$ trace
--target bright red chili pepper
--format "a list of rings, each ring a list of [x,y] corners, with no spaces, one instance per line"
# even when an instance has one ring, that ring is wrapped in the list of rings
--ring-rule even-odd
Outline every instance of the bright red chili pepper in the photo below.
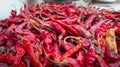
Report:
[[[15,59],[15,58],[12,54],[8,53],[10,54],[4,54],[0,55],[0,60],[1,62],[5,62],[9,64],[13,64]]]
[[[67,64],[67,67],[120,67],[120,43],[119,45],[120,37],[120,29],[119,31],[120,25],[120,12],[112,10],[112,11],[95,7],[88,7],[76,6],[72,4],[72,2],[57,3],[53,2],[47,2],[36,5],[33,6],[29,4],[24,4],[24,7],[20,9],[20,14],[17,14],[16,11],[12,10],[11,15],[10,17],[2,20],[0,20],[0,67],[9,67],[7,66],[14,67],[52,67],[56,66],[61,67],[65,67],[65,64]],[[112,51],[107,45],[109,45],[108,41],[112,39],[111,37],[111,39],[108,37],[110,32],[106,32],[110,30],[108,29],[115,30],[114,39],[115,47],[116,52]],[[113,42],[110,41],[112,44]]]
[[[62,60],[73,55],[75,53],[80,49],[82,45],[82,41],[80,40],[79,40],[77,45],[69,49],[66,53],[61,56],[60,60]]]

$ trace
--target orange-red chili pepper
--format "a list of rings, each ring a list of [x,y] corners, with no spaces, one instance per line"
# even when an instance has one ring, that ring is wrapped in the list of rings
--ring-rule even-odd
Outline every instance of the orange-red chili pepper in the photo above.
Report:
[[[69,49],[66,53],[61,56],[60,60],[62,60],[73,55],[74,54],[80,49],[82,45],[82,41],[80,39],[77,44],[77,45],[72,48]]]

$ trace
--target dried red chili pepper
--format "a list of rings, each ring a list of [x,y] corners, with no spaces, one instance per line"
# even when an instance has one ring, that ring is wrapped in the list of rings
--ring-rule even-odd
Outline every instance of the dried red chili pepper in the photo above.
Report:
[[[61,56],[61,52],[57,42],[54,42],[54,50],[53,54],[55,54],[53,56],[55,61],[59,61],[59,59]]]
[[[83,26],[77,25],[74,24],[73,26],[79,33],[82,37],[91,37],[92,36],[90,32],[86,30]]]
[[[96,54],[91,55],[94,56],[96,58],[97,58],[98,61],[101,67],[109,67],[107,63],[106,63],[102,57]]]
[[[11,12],[11,16],[12,18],[16,17],[17,13],[15,10],[12,10]]]
[[[42,49],[42,45],[40,43],[36,43],[35,46],[35,47],[41,56],[42,52],[43,54]]]
[[[95,19],[96,15],[92,15],[90,16],[89,16],[87,20],[85,22],[85,28],[89,29],[87,28],[91,27],[91,24],[94,19]]]
[[[0,67],[8,67],[10,66],[6,63],[1,62],[0,65]]]
[[[80,40],[79,40],[77,45],[76,46],[69,49],[66,53],[61,56],[60,60],[64,60],[63,59],[71,56],[75,53],[80,49],[82,45],[82,41]]]
[[[79,36],[79,33],[72,27],[58,20],[53,20],[53,21],[58,23],[59,24],[64,28],[69,31],[74,35]]]
[[[28,56],[24,56],[23,59],[24,64],[25,62],[25,67],[30,67],[30,61]]]
[[[95,58],[90,55],[86,55],[85,64],[86,64],[85,67],[97,67],[95,66],[99,67],[101,66],[95,64],[98,63]]]
[[[88,7],[76,6],[71,3],[72,2],[66,3],[56,3],[47,2],[33,6],[29,4],[24,3],[24,7],[20,9],[20,14],[16,15],[16,11],[13,10],[10,17],[2,20],[0,20],[0,65],[14,67],[52,67],[54,66],[63,67],[67,64],[68,67],[119,67],[120,65],[120,48],[119,44],[120,38],[120,30],[119,32],[120,24],[120,12],[112,10],[112,11],[95,7]],[[106,31],[108,31],[108,29],[116,30],[114,36],[112,36],[110,35],[112,34],[106,34]],[[111,48],[115,49],[116,52],[112,51],[111,51],[110,47]],[[113,37],[114,37],[114,41],[115,42],[112,41]],[[116,45],[110,45],[114,43],[115,44]],[[115,48],[112,47],[115,46]]]
[[[52,39],[50,33],[48,33],[45,38],[44,41],[44,47],[47,53],[48,54],[52,53],[53,49],[52,43],[53,45]]]
[[[70,43],[62,41],[61,40],[61,45],[67,52],[70,48],[74,47],[74,45]]]
[[[62,21],[62,22],[70,25],[75,24],[79,24],[77,22],[77,18],[66,18],[60,21]]]
[[[8,64],[12,65],[14,63],[15,57],[10,53],[6,54],[4,54],[0,55],[0,62],[6,62]]]
[[[28,54],[31,64],[31,66],[36,67],[42,67],[41,63],[37,57],[36,56],[33,50],[32,44],[28,39],[24,39],[23,41],[24,45],[25,46],[23,46],[26,51],[27,55]]]
[[[80,66],[77,60],[72,58],[68,58],[70,57],[63,59],[68,62],[67,63],[69,67],[80,67]]]
[[[51,26],[53,26],[54,30],[56,30],[60,36],[61,35],[63,37],[65,37],[67,35],[66,30],[63,29],[58,23],[52,22],[51,21]]]
[[[81,67],[85,67],[85,53],[81,50],[80,49],[78,56],[77,55],[77,60],[80,66]]]
[[[107,21],[108,20],[101,20],[89,29],[90,32],[95,32],[95,31],[99,26]]]
[[[17,42],[15,46],[17,53],[15,57],[14,65],[19,65],[21,61],[21,57],[25,54],[25,52],[24,48],[19,44]]]

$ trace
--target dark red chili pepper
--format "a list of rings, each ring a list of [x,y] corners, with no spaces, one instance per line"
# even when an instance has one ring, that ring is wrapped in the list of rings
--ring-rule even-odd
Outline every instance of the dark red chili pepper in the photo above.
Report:
[[[120,55],[120,41],[115,42],[117,43],[117,46],[118,52]]]
[[[96,61],[96,58],[95,58],[90,55],[86,55],[86,58],[85,63],[86,61],[85,65],[86,63],[85,67],[97,67],[95,66],[99,67],[101,66],[95,64],[99,62]]]
[[[105,58],[104,58],[106,62],[111,63],[116,62],[119,58],[119,54],[117,53],[114,52],[116,51],[113,51],[108,47],[106,45],[104,54]]]
[[[116,35],[120,37],[120,31],[118,27],[115,31]]]
[[[11,16],[12,18],[16,17],[17,13],[15,10],[12,10],[11,12]]]
[[[23,20],[23,18],[17,17],[11,18],[13,17],[6,19],[5,22],[12,23],[21,23]],[[18,22],[18,20],[19,20],[19,21]]]
[[[79,36],[78,30],[77,32],[72,26],[71,28],[71,26],[64,23],[58,20],[53,20],[53,22],[57,22],[59,24],[64,28],[69,31],[74,35]]]
[[[61,56],[60,60],[64,60],[63,59],[71,56],[75,53],[80,49],[82,45],[82,41],[80,40],[79,40],[77,45],[69,49],[66,53]]]
[[[28,54],[31,64],[31,66],[36,67],[42,67],[42,66],[39,60],[36,56],[33,50],[32,44],[28,39],[24,39],[23,41],[24,45],[23,45],[25,50],[26,50],[27,55]]]
[[[24,56],[23,59],[24,64],[25,62],[25,67],[30,67],[30,61],[28,56]]]
[[[42,67],[46,67],[53,66],[53,63],[48,60],[46,59],[48,58],[42,57],[39,58],[42,64]]]
[[[119,61],[120,62],[119,60],[115,60],[117,61],[113,63],[109,63],[109,66],[112,67],[119,67],[120,65]]]

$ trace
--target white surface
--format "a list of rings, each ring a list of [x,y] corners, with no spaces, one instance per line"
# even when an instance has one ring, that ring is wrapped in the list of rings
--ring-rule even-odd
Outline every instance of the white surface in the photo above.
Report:
[[[22,2],[26,3],[28,1],[26,0],[0,0],[0,19],[3,19],[9,17],[10,15],[11,10],[14,9],[15,10],[16,9],[19,14],[19,10],[21,6],[22,8],[23,4]]]
[[[118,11],[120,10],[120,3],[116,3],[106,4],[94,3],[90,5],[93,6],[100,7],[102,9],[103,8],[111,10],[115,9],[113,10]]]

